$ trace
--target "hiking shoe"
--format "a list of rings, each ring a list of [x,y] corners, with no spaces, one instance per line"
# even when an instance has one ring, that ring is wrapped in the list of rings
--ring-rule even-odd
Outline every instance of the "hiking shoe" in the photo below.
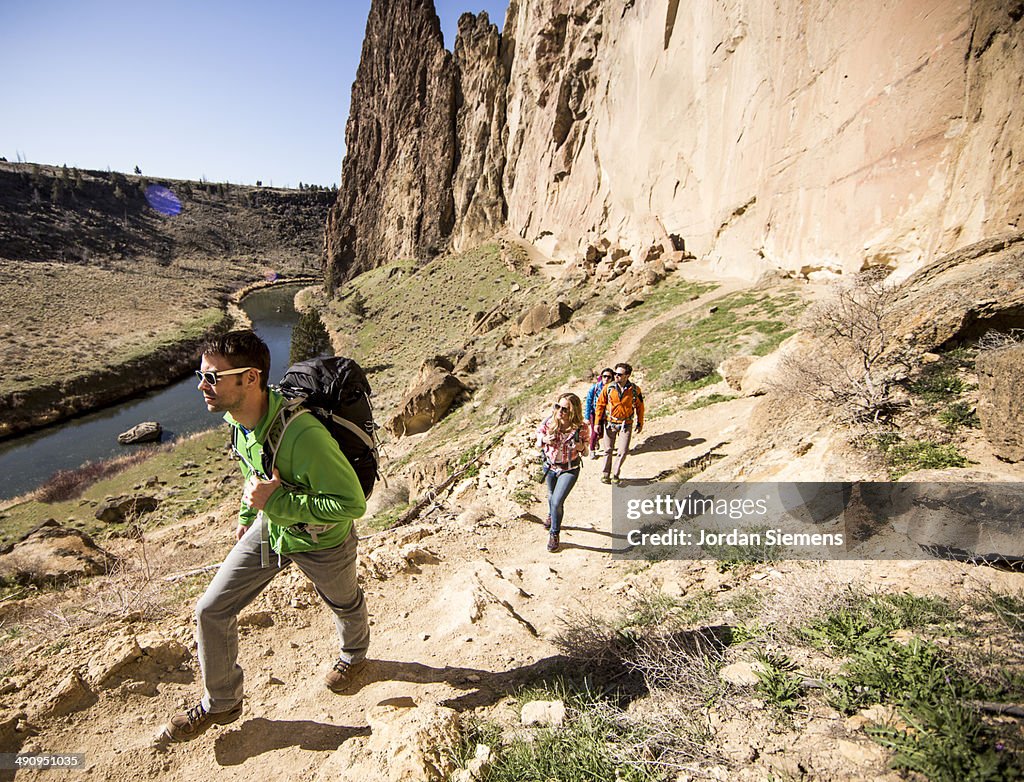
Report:
[[[548,515],[543,523],[544,528],[549,530],[551,527],[551,519],[550,515]]]
[[[342,692],[351,685],[355,676],[361,669],[366,661],[352,662],[348,661],[343,658],[339,658],[334,664],[332,668],[326,675],[324,680],[327,687],[332,691],[336,693]]]
[[[615,476],[611,476],[610,482],[614,485],[619,485],[620,483],[620,477],[617,475],[613,475]]]
[[[601,456],[596,449],[591,454],[591,459],[594,460],[598,460]]]
[[[549,535],[549,539],[547,545],[547,550],[550,552],[558,552],[560,545],[560,539],[559,533],[553,533]]]
[[[609,484],[611,483],[611,479],[609,474],[603,474],[601,479],[601,483],[605,484]]]
[[[173,716],[163,729],[161,736],[173,742],[186,742],[195,739],[213,725],[225,725],[235,721],[242,715],[242,706],[241,702],[228,711],[210,713],[205,711],[201,703]]]

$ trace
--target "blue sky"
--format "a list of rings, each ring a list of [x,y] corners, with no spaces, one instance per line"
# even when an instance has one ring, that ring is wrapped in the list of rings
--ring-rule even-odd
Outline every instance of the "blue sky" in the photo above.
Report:
[[[0,155],[6,159],[131,172],[136,165],[153,177],[183,178],[295,187],[299,182],[338,185],[351,87],[359,60],[370,0],[250,0],[182,0],[160,3],[143,0],[0,0],[0,69],[5,81],[0,121]],[[508,0],[435,0],[447,47],[451,50],[460,13],[486,11],[501,29]]]

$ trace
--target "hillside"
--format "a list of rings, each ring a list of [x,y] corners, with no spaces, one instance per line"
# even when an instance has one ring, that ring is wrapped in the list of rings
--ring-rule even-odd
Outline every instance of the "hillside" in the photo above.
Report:
[[[393,410],[422,355],[473,348],[480,358],[472,396],[428,433],[385,440],[386,476],[361,527],[360,574],[370,607],[374,638],[370,664],[350,692],[336,697],[320,686],[318,676],[333,654],[329,619],[302,576],[285,573],[242,615],[241,662],[247,673],[247,708],[240,722],[180,747],[153,741],[159,724],[198,695],[191,629],[193,604],[230,544],[239,483],[217,433],[191,440],[88,488],[82,497],[6,508],[7,521],[33,513],[66,519],[120,559],[112,569],[57,590],[13,586],[0,609],[9,664],[0,688],[3,751],[82,751],[93,774],[105,779],[279,776],[283,779],[441,779],[468,765],[482,743],[492,755],[484,780],[546,778],[585,769],[597,779],[901,779],[890,767],[918,768],[930,779],[968,779],[986,762],[992,779],[1009,779],[1022,750],[1016,716],[974,713],[973,702],[1020,704],[1024,666],[1018,646],[1024,585],[1020,574],[955,561],[759,561],[741,552],[715,560],[622,560],[622,536],[612,526],[612,492],[589,460],[568,504],[562,552],[545,552],[543,487],[537,484],[532,433],[557,389],[585,392],[587,368],[632,359],[648,396],[650,420],[624,470],[627,488],[684,480],[879,478],[892,468],[883,449],[867,448],[822,412],[757,388],[756,372],[733,378],[728,359],[745,354],[769,366],[802,307],[829,292],[793,279],[757,285],[715,276],[705,263],[684,264],[625,311],[608,305],[610,291],[545,274],[543,265],[504,267],[499,247],[483,248],[417,270],[400,265],[363,290],[362,307],[375,318],[331,330],[376,368],[382,421]],[[568,324],[505,340],[519,311],[562,297],[577,305]],[[504,301],[512,317],[476,338],[462,324],[474,307],[430,319],[445,291],[482,308]],[[155,495],[160,507],[134,521],[103,526],[91,518],[105,496]],[[974,466],[1020,480],[1019,466],[999,465],[982,429],[966,427],[955,438]],[[520,711],[533,700],[568,709],[560,729],[523,725]],[[865,691],[873,659],[903,654],[907,674]],[[936,402],[908,411],[918,437],[941,435]],[[690,380],[691,348],[715,356],[722,372]],[[962,731],[945,735],[927,708],[962,721]],[[421,511],[410,525],[378,532],[414,507]],[[352,315],[343,299],[327,313],[328,320]],[[28,549],[15,549],[3,563],[31,562]],[[976,392],[946,390],[943,405]],[[975,370],[961,369],[966,390]]]
[[[296,305],[319,316],[337,353],[355,357],[368,370],[381,442],[382,476],[358,525],[359,571],[373,633],[368,663],[348,691],[334,695],[320,681],[336,654],[333,624],[313,586],[294,569],[281,574],[238,619],[246,691],[241,719],[186,744],[170,745],[157,733],[171,715],[196,703],[202,684],[193,632],[195,604],[233,544],[241,484],[221,427],[117,462],[90,466],[0,507],[0,753],[82,753],[85,772],[50,770],[55,778],[410,782],[688,782],[692,780],[1019,781],[1024,763],[1024,496],[1024,251],[1021,131],[1024,7],[988,0],[854,4],[572,0],[511,0],[501,35],[485,15],[463,14],[452,52],[444,49],[433,0],[373,0],[353,94],[340,192],[295,192],[0,163],[0,311],[8,361],[0,380],[0,438],[188,371],[199,339],[234,322],[238,290],[274,276],[309,280]],[[597,369],[631,361],[648,410],[617,487],[602,483],[600,463],[587,458],[567,503],[560,551],[546,549],[547,492],[537,458],[536,429],[564,390],[584,396]],[[666,520],[649,503],[722,500],[744,490],[781,512],[678,510]],[[145,192],[154,183],[173,190],[182,210],[155,211]],[[36,771],[0,769],[0,780],[26,778]]]
[[[112,172],[83,171],[30,164],[0,163],[0,308],[7,361],[0,382],[0,437],[106,404],[173,379],[189,369],[194,349],[203,336],[224,325],[226,304],[237,290],[269,275],[292,277],[319,273],[324,218],[333,195],[326,191],[290,191],[212,183],[151,179]],[[175,193],[181,206],[179,214],[163,215],[147,203],[145,189],[154,185],[165,185]]]

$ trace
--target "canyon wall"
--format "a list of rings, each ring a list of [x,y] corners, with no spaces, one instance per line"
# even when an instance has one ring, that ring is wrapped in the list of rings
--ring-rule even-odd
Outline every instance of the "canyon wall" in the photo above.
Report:
[[[511,0],[501,37],[484,16],[464,15],[455,47],[453,110],[426,116],[415,92],[386,111],[374,111],[374,122],[399,130],[412,114],[434,123],[398,133],[420,151],[405,156],[403,178],[427,180],[451,197],[418,235],[406,232],[400,251],[424,259],[446,245],[459,249],[504,228],[558,259],[592,261],[617,246],[642,259],[653,247],[682,249],[715,262],[723,272],[753,277],[768,269],[855,271],[869,265],[888,265],[904,274],[945,252],[1019,226],[1024,204],[1024,4],[981,0],[911,0],[858,3],[727,0],[703,3],[656,0]],[[387,195],[363,225],[336,211],[327,233],[327,265],[333,281],[395,257],[394,215],[408,210],[407,201]],[[360,149],[349,145],[338,203],[355,191],[373,190],[380,170],[348,162]],[[374,260],[336,252],[338,235],[377,236]],[[363,127],[368,111],[356,103],[367,78],[394,79],[385,73],[367,74],[360,66],[347,133]],[[374,13],[396,2],[375,1],[366,41],[392,38],[370,26],[403,26],[403,19]],[[448,62],[432,40],[417,62]],[[382,57],[364,47],[364,62]],[[361,169],[370,179],[348,176]]]

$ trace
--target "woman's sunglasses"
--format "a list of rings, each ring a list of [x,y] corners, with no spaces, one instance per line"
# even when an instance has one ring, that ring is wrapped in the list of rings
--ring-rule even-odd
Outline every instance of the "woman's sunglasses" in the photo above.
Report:
[[[200,382],[205,382],[211,386],[216,386],[221,377],[238,374],[254,369],[259,372],[259,368],[251,367],[243,367],[222,371],[208,371],[196,370],[195,373]]]
[[[553,405],[553,409],[562,411],[567,413],[571,411],[571,406],[564,406],[560,404],[556,403]]]

